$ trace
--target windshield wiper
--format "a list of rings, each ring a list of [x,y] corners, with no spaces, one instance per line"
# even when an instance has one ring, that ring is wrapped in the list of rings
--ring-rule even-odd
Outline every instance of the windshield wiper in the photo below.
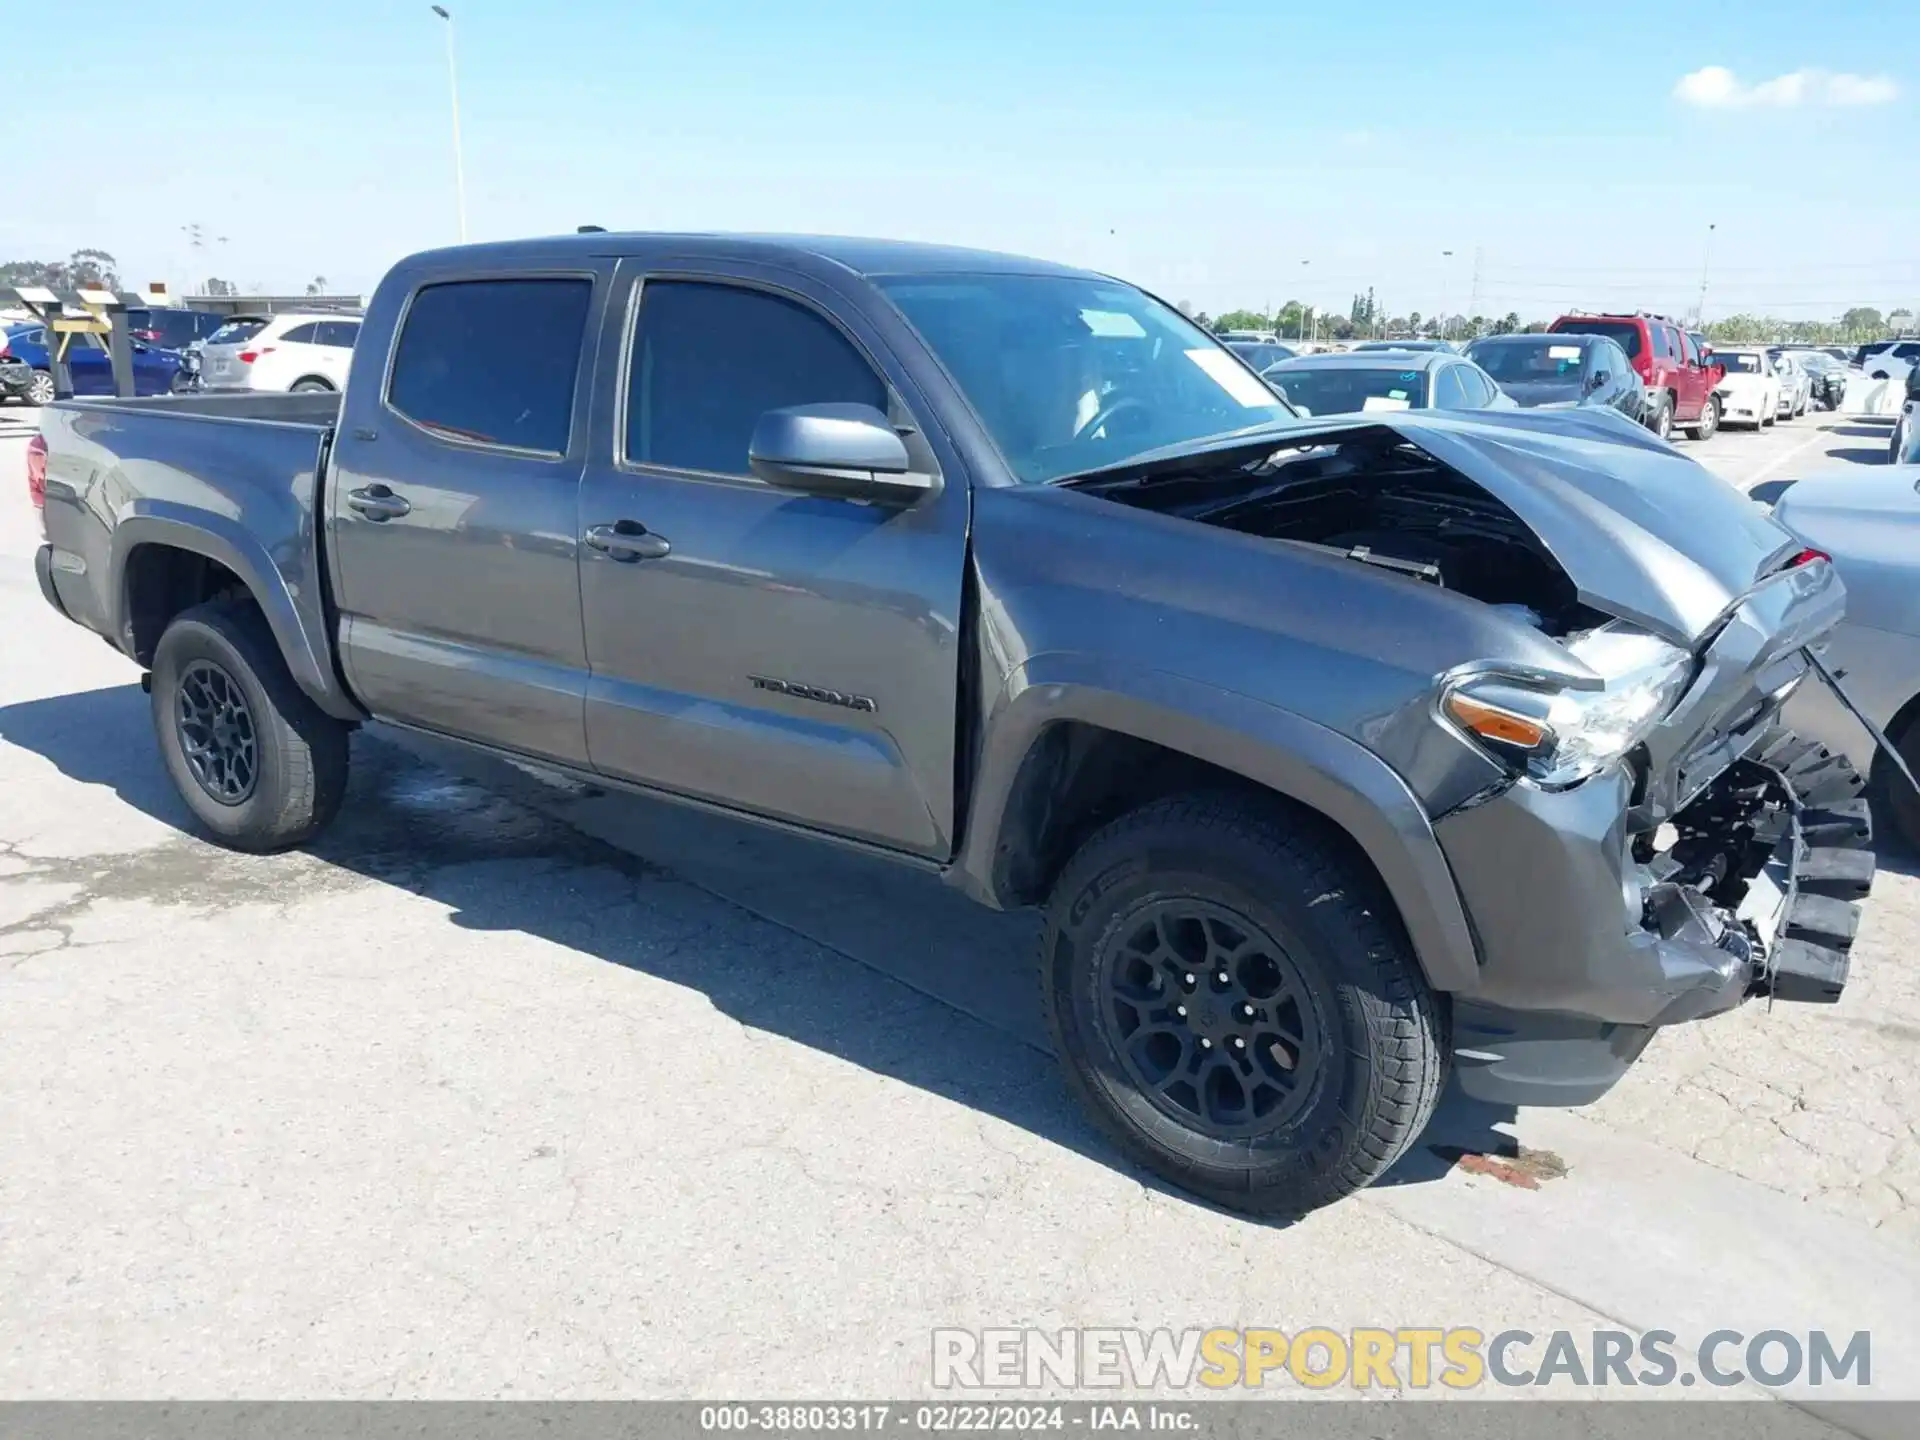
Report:
[[[1308,541],[1294,541],[1308,547],[1366,565],[1384,569],[1445,588],[1442,573],[1438,566],[1428,562],[1418,562],[1376,553],[1371,547],[1363,545],[1343,547]]]

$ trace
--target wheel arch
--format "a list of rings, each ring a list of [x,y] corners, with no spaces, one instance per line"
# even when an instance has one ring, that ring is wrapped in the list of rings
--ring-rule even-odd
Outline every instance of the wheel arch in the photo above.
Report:
[[[224,594],[243,594],[259,608],[297,686],[327,714],[347,720],[364,718],[337,680],[326,635],[312,635],[283,576],[262,544],[241,526],[223,516],[166,503],[142,500],[136,512],[123,515],[114,528],[108,593],[120,609],[114,624],[124,650],[141,665],[148,665],[165,624],[187,607]]]
[[[1036,658],[1016,671],[986,724],[963,844],[950,878],[975,897],[1003,909],[1038,903],[1085,836],[1114,816],[1171,792],[1200,789],[1237,789],[1310,814],[1336,834],[1378,879],[1395,906],[1430,984],[1442,992],[1470,988],[1478,978],[1476,946],[1456,886],[1422,806],[1396,773],[1364,747],[1297,714],[1176,676],[1149,671],[1117,682],[1086,661],[1055,654]]]

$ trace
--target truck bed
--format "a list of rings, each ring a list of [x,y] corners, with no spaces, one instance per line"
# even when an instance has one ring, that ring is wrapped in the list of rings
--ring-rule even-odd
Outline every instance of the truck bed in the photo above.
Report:
[[[86,397],[56,402],[63,409],[133,413],[156,417],[169,416],[320,427],[330,427],[337,419],[342,397],[336,392],[277,393],[273,392],[218,392],[132,398]]]
[[[341,397],[333,392],[253,393],[61,400],[42,410],[41,425],[47,448],[47,528],[50,547],[36,563],[48,598],[69,618],[101,635],[143,665],[154,637],[146,613],[175,581],[153,572],[148,562],[175,546],[212,560],[240,579],[260,605],[298,681],[324,706],[337,690],[321,574],[318,514],[322,477]]]

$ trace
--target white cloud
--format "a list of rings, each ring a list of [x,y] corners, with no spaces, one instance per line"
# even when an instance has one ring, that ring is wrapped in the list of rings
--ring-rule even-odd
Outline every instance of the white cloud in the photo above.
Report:
[[[1683,76],[1674,88],[1674,95],[1683,102],[1699,108],[1792,107],[1801,105],[1856,106],[1889,103],[1899,95],[1898,85],[1887,75],[1867,76],[1811,69],[1797,71],[1745,86],[1731,70],[1721,66],[1707,66]]]

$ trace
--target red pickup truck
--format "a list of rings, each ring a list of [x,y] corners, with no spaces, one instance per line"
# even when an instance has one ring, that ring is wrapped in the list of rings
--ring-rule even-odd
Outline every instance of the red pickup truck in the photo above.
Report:
[[[1622,345],[1647,390],[1646,426],[1665,439],[1677,424],[1691,439],[1704,440],[1718,430],[1721,405],[1714,392],[1725,370],[1702,352],[1684,328],[1670,317],[1641,312],[1629,314],[1591,314],[1575,312],[1556,319],[1549,328],[1550,333],[1602,334]]]

